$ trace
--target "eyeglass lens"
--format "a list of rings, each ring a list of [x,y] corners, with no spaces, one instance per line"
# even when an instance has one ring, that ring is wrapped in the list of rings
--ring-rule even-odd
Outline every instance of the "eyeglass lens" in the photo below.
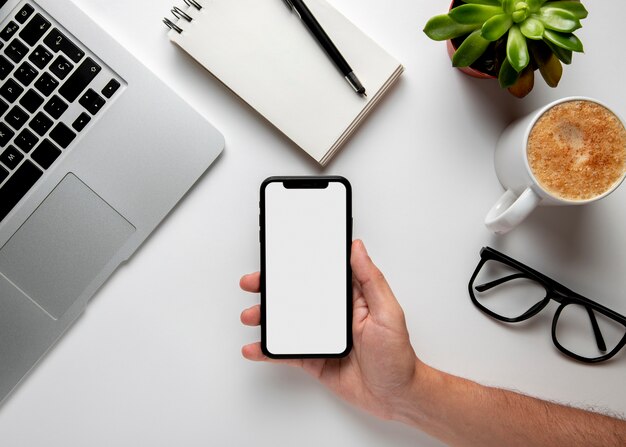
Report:
[[[494,313],[506,318],[519,318],[546,298],[546,290],[541,284],[520,274],[520,271],[496,260],[488,260],[484,264],[474,282],[474,293],[479,304]]]
[[[598,358],[614,350],[626,334],[625,326],[599,312],[578,304],[567,304],[558,317],[556,325],[555,336],[559,344],[565,349],[579,356],[590,359]],[[599,328],[605,346],[597,342],[588,312],[593,312]]]

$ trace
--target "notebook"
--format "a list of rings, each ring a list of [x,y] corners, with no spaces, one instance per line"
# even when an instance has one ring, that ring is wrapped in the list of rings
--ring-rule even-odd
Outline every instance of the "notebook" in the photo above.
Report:
[[[170,28],[169,38],[194,58],[219,80],[324,167],[403,72],[402,65],[334,8],[323,0],[307,0],[306,4],[351,66],[367,91],[367,98],[357,95],[316,40],[296,15],[280,0],[185,0],[186,7],[173,9],[176,20],[164,20]]]

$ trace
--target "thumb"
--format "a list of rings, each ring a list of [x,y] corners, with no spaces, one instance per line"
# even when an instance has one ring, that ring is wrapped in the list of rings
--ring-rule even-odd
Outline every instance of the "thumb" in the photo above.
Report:
[[[383,316],[391,311],[400,307],[390,287],[381,271],[377,267],[370,258],[364,245],[361,240],[355,240],[352,245],[351,256],[351,265],[354,276],[360,285],[364,296],[371,313],[375,316]]]

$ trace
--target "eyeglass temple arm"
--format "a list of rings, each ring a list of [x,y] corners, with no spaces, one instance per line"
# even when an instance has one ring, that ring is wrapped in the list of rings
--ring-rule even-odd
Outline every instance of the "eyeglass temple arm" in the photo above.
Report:
[[[479,292],[483,292],[509,281],[521,278],[526,278],[533,279],[523,273],[518,273],[509,275],[474,287]],[[594,313],[590,307],[584,306],[589,316],[598,348],[602,352],[606,352],[606,345]],[[538,306],[541,303],[537,303]]]
[[[607,348],[599,327],[597,320],[593,311],[589,306],[585,306],[586,309],[591,321],[592,326],[596,340],[597,345],[599,350],[606,353]]]
[[[507,276],[479,285],[475,286],[475,290],[479,292],[483,292],[502,284],[508,281],[521,278],[525,278],[532,279],[528,275],[521,273],[518,273]]]

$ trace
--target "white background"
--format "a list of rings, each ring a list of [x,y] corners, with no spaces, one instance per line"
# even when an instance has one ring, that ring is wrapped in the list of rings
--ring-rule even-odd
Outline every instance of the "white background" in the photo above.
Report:
[[[540,209],[515,231],[503,237],[492,236],[482,224],[484,215],[502,192],[493,170],[493,147],[506,123],[559,97],[574,95],[597,97],[626,117],[626,93],[623,82],[626,65],[620,45],[626,2],[587,0],[590,15],[579,34],[587,53],[575,56],[556,91],[540,82],[525,100],[514,99],[492,82],[472,79],[451,68],[443,43],[431,42],[421,30],[429,17],[446,11],[449,0],[331,0],[334,5],[407,66],[405,74],[325,171],[320,169],[286,139],[167,41],[161,19],[172,8],[171,0],[76,0],[82,7],[221,130],[228,140],[224,155],[137,254],[103,288],[85,314],[0,409],[0,445],[5,446],[287,446],[435,446],[440,444],[402,424],[380,421],[345,404],[300,371],[275,365],[250,363],[241,358],[240,345],[259,339],[259,331],[239,324],[239,311],[257,302],[259,297],[238,291],[239,276],[259,268],[258,225],[258,187],[269,175],[340,174],[353,184],[355,236],[364,239],[371,255],[386,275],[405,310],[413,344],[420,357],[432,366],[488,384],[510,388],[548,399],[617,412],[626,412],[626,351],[609,363],[592,367],[570,361],[555,349],[549,336],[553,305],[527,324],[511,327],[492,321],[471,305],[466,286],[483,245],[493,246],[582,293],[626,315],[624,262],[626,243],[626,186],[602,202],[584,207]]]

